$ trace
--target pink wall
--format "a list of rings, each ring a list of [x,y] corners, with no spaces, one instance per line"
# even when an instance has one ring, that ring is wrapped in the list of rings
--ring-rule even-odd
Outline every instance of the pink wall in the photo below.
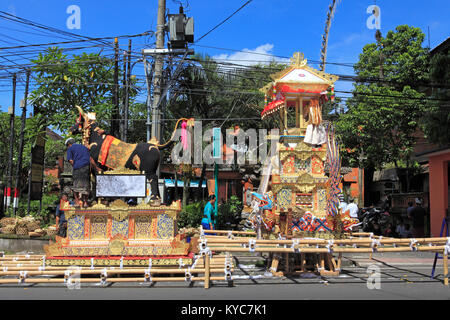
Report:
[[[445,152],[447,153],[429,156],[429,178],[430,208],[431,230],[431,237],[438,237],[446,210],[448,209],[448,163],[450,160],[450,151]]]

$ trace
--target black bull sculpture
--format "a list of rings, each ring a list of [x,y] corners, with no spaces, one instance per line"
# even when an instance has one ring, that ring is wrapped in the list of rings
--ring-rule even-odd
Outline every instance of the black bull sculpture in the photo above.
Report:
[[[80,116],[75,125],[70,128],[71,135],[83,133],[83,144],[89,149],[90,155],[98,167],[102,170],[116,169],[120,167],[137,170],[145,172],[146,178],[150,181],[151,191],[151,200],[159,199],[158,180],[157,170],[160,160],[160,150],[169,148],[175,141],[171,139],[168,143],[161,145],[157,140],[153,138],[147,143],[142,143],[132,144],[126,143],[116,138],[106,134],[104,130],[99,128],[94,117],[84,114],[80,108]],[[104,150],[108,150],[106,156]],[[188,119],[180,119],[177,124],[182,120]]]

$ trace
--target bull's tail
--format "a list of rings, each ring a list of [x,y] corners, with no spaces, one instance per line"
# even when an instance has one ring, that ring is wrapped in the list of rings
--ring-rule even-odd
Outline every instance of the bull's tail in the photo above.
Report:
[[[167,146],[170,142],[171,143],[175,135],[177,127],[181,121],[186,121],[188,127],[193,127],[194,123],[194,119],[192,118],[189,119],[185,118],[179,118],[181,119],[177,120],[176,124],[172,133],[171,137],[166,143],[160,144],[157,141],[155,137],[151,137],[153,138],[147,143],[150,143],[157,146],[159,148]]]

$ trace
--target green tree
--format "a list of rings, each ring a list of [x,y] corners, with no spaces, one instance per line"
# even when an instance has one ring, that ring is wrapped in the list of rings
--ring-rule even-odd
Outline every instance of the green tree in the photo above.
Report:
[[[70,61],[60,48],[52,47],[47,49],[44,53],[40,53],[37,59],[32,61],[34,65],[32,69],[36,82],[36,88],[31,93],[30,98],[31,104],[37,107],[37,116],[45,120],[46,126],[51,126],[60,131],[66,132],[73,123],[77,113],[75,106],[79,106],[88,111],[95,111],[100,121],[110,119],[112,107],[111,100],[111,92],[113,85],[113,63],[111,59],[95,54],[83,53],[79,55],[74,55]]]
[[[438,53],[431,58],[430,67],[430,82],[436,84],[442,85],[445,87],[433,88],[427,111],[423,119],[423,125],[424,131],[430,141],[442,145],[448,145],[450,141],[450,92],[449,88],[450,84],[450,52],[445,53]]]
[[[26,180],[30,162],[31,152],[31,148],[36,138],[37,134],[45,129],[45,128],[37,126],[35,118],[32,117],[27,119],[24,134],[24,145],[22,165],[22,171],[19,176],[22,180],[22,187],[26,187]],[[9,143],[10,129],[9,125],[10,118],[9,114],[2,112],[0,115],[0,177],[5,181],[6,168],[9,161]],[[46,138],[45,155],[45,164],[47,168],[54,167],[58,159],[64,152],[65,147],[63,140],[56,140],[50,139],[47,134]],[[21,120],[19,116],[15,116],[14,134],[15,148],[13,148],[13,173],[15,176],[19,150],[17,148],[20,135],[21,125]]]
[[[359,80],[354,84],[353,97],[347,100],[348,111],[340,117],[336,124],[337,131],[344,149],[343,155],[349,165],[359,166],[358,157],[364,152],[365,156],[364,167],[382,168],[386,164],[393,163],[396,169],[403,165],[409,166],[411,154],[416,139],[413,135],[418,128],[419,121],[425,112],[425,96],[421,87],[428,79],[428,49],[421,47],[425,36],[420,29],[401,24],[393,31],[389,31],[384,38],[378,32],[376,43],[372,43],[365,46],[354,69]]]
[[[264,94],[258,90],[271,80],[270,75],[281,69],[281,65],[274,62],[268,65],[256,65],[243,68],[225,67],[209,57],[196,55],[191,59],[196,62],[188,64],[182,69],[175,85],[173,97],[167,107],[167,114],[169,118],[192,117],[202,119],[216,119],[214,120],[203,120],[203,128],[209,128],[213,126],[222,125],[223,129],[233,125],[239,125],[242,129],[269,127],[271,123],[261,121],[260,116],[264,101]],[[235,120],[240,118],[243,120]]]

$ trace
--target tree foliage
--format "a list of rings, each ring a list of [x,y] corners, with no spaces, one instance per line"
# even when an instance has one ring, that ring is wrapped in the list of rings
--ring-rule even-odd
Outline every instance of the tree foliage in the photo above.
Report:
[[[365,46],[354,69],[360,80],[354,84],[353,97],[347,100],[348,111],[340,117],[336,124],[337,130],[344,148],[343,154],[349,165],[359,166],[358,156],[364,151],[366,158],[363,165],[380,168],[389,163],[394,163],[397,168],[400,162],[408,163],[415,141],[414,134],[418,128],[419,121],[423,116],[426,109],[425,95],[421,87],[424,82],[428,80],[428,50],[422,47],[424,36],[420,29],[401,24],[393,31],[389,31],[385,38],[378,34],[376,43],[372,43]]]
[[[30,98],[31,104],[38,108],[36,116],[45,118],[47,126],[52,126],[58,130],[65,131],[72,125],[77,113],[75,106],[79,106],[89,111],[95,111],[100,119],[110,119],[112,107],[111,102],[111,92],[113,85],[113,64],[111,59],[104,57],[99,54],[92,54],[83,53],[79,55],[74,55],[70,61],[60,48],[52,47],[47,49],[44,53],[40,53],[37,59],[32,61],[34,65],[32,69],[34,73],[37,86],[31,93]]]
[[[447,88],[434,88],[430,97],[436,100],[430,100],[427,111],[423,120],[424,131],[430,141],[442,145],[448,145],[450,141],[450,91],[448,88],[450,85],[450,52],[445,53],[438,53],[431,58],[430,67],[430,79],[431,83],[447,86]]]
[[[258,90],[271,80],[270,74],[280,70],[280,65],[274,62],[268,65],[256,65],[243,68],[237,68],[225,67],[209,57],[194,56],[195,63],[187,64],[180,73],[174,88],[174,94],[168,106],[167,112],[170,117],[177,119],[181,117],[191,117],[202,119],[203,127],[220,126],[227,128],[233,125],[239,125],[242,129],[267,127],[268,123],[260,120],[260,114],[262,110],[265,96]]]
[[[35,141],[36,135],[40,132],[45,129],[37,126],[35,118],[29,118],[26,122],[24,133],[24,146],[22,162],[22,166],[23,170],[20,173],[22,181],[26,181],[31,155],[31,148]],[[9,162],[10,120],[10,115],[3,112],[0,115],[0,177],[4,176],[2,181],[6,181],[6,169]],[[65,147],[63,140],[55,140],[47,138],[45,148],[45,163],[46,167],[54,167],[58,158],[63,155]],[[14,125],[14,142],[15,140],[13,151],[13,176],[16,172],[19,150],[18,150],[21,126],[21,120],[19,116],[15,116]]]

